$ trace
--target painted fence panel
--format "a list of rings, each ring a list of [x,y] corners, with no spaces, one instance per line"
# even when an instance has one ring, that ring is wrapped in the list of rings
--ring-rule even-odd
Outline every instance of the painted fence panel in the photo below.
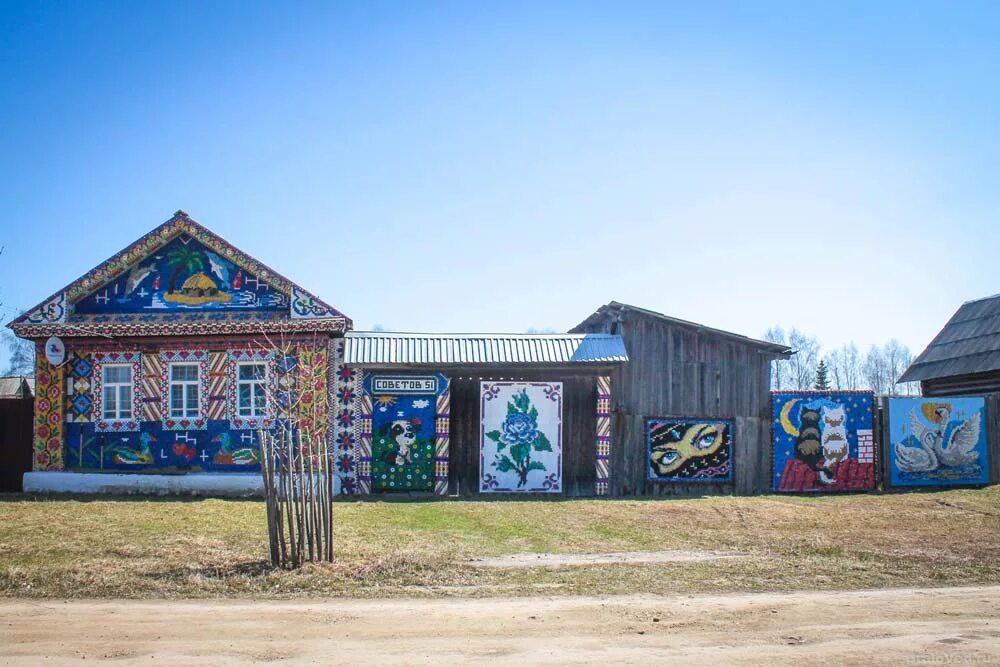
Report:
[[[892,486],[946,486],[988,484],[990,480],[985,403],[984,397],[950,397],[946,398],[889,398],[888,403],[889,429],[889,480]]]
[[[484,493],[498,492],[562,493],[562,404],[563,386],[561,382],[501,382],[483,381],[480,386],[481,423],[480,428],[480,491]]]
[[[774,392],[772,397],[773,441],[773,489],[782,492],[844,492],[873,490],[875,486],[875,459],[873,429],[874,395],[870,392]]]
[[[705,482],[718,482],[731,481],[733,476],[732,457],[734,422],[730,420],[704,419],[646,418],[647,473],[650,481]]]
[[[366,393],[372,397],[372,410],[371,478],[373,491],[431,491],[435,490],[438,401],[439,397],[447,394],[448,380],[443,374],[415,375],[366,374],[364,384]]]

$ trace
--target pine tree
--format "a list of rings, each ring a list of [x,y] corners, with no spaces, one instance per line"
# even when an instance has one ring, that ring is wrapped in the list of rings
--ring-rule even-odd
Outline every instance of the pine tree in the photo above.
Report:
[[[817,366],[814,389],[822,391],[830,390],[830,385],[828,377],[828,369],[825,360],[821,360]]]

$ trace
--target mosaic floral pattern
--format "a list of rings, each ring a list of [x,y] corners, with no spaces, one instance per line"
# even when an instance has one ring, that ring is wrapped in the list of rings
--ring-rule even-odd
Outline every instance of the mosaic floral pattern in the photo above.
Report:
[[[63,448],[64,423],[63,418],[63,383],[65,366],[57,367],[50,365],[39,349],[36,355],[36,382],[34,406],[35,410],[34,431],[34,455],[33,468],[37,471],[55,471],[64,469]]]
[[[480,493],[507,492],[560,493],[562,489],[562,382],[493,382],[485,381],[481,383]]]

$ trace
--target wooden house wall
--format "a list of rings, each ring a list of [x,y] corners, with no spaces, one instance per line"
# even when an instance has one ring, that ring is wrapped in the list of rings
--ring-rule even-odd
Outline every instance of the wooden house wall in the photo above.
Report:
[[[770,363],[773,357],[756,346],[715,334],[626,311],[624,319],[613,332],[623,335],[630,360],[613,376],[613,402],[610,495],[644,495],[663,496],[711,493],[761,493],[769,490],[771,460]],[[733,481],[726,483],[695,482],[689,483],[651,481],[647,479],[647,459],[644,420],[648,417],[709,418],[732,419],[736,423],[733,444]],[[611,322],[589,328],[588,333],[611,333]]]
[[[921,392],[923,396],[936,397],[979,395],[995,392],[1000,392],[1000,370],[980,373],[927,380],[921,382]]]

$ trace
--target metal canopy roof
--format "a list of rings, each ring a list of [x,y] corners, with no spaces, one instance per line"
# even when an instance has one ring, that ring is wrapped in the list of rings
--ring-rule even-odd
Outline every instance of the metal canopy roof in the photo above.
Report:
[[[619,335],[593,334],[495,334],[489,333],[443,334],[370,332],[351,331],[345,334],[345,364],[353,365],[436,364],[533,364],[620,363],[628,360],[623,340]]]

